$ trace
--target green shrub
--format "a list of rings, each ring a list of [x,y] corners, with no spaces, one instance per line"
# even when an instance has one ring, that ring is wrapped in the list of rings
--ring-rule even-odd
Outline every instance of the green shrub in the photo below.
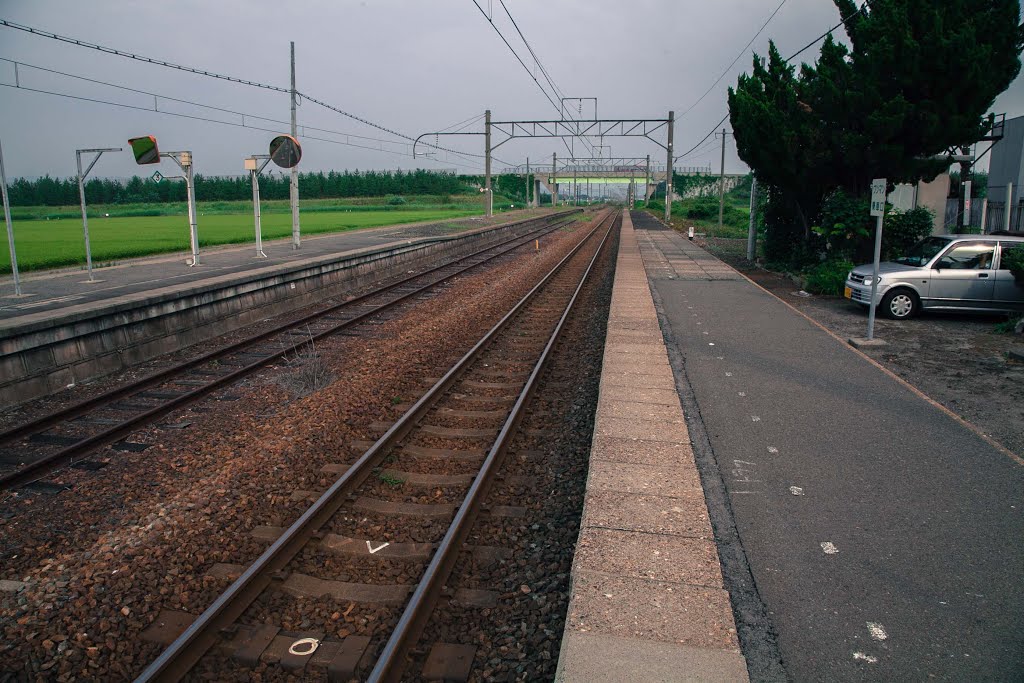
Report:
[[[882,259],[890,260],[906,253],[908,249],[925,237],[931,234],[933,226],[933,213],[925,207],[919,207],[903,212],[895,210],[885,217],[883,227]]]
[[[842,293],[848,273],[854,266],[853,262],[843,259],[831,259],[823,262],[807,270],[805,274],[805,289],[811,293],[829,295],[838,295]]]
[[[407,202],[403,197],[399,196],[394,196],[389,199],[387,203],[392,206],[399,205],[403,205]]]
[[[832,258],[851,258],[860,254],[863,250],[865,242],[873,235],[872,219],[869,215],[869,200],[865,197],[851,197],[841,190],[837,190],[826,199],[821,210],[820,224],[812,227],[812,231],[824,240],[826,249]]]
[[[1002,250],[1002,265],[1008,268],[1014,276],[1018,283],[1024,283],[1024,245]]]

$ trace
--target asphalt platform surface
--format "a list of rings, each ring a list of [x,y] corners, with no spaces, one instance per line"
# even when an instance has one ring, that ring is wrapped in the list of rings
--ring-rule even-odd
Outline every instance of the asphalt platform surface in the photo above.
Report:
[[[93,268],[94,282],[90,282],[84,267],[60,270],[22,273],[22,297],[15,297],[12,276],[0,277],[0,321],[42,312],[58,312],[65,306],[98,303],[117,297],[148,292],[170,286],[186,284],[201,285],[205,279],[234,274],[242,275],[256,269],[299,262],[303,260],[421,239],[449,235],[522,219],[538,214],[537,209],[531,212],[517,211],[497,215],[489,221],[481,217],[459,218],[433,222],[381,227],[303,237],[300,249],[293,249],[291,238],[263,242],[265,258],[256,256],[255,243],[201,248],[199,266],[190,267],[191,253],[166,254],[124,261],[114,265]]]
[[[722,566],[739,623],[752,604],[761,605],[768,620],[759,633],[739,629],[752,680],[782,677],[798,681],[1021,681],[1024,671],[1024,466],[872,363],[650,216],[634,211],[633,218],[673,363],[679,394],[693,398],[700,414],[688,416],[707,440],[702,479],[706,493],[720,486],[725,500],[709,505],[716,534],[734,527],[745,568]]]

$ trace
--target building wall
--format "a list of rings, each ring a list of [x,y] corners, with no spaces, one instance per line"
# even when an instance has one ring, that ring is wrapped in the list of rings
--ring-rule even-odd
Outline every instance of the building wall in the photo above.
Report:
[[[993,202],[1005,202],[1007,185],[1012,182],[1014,186],[1013,197],[1014,201],[1022,196],[1021,187],[1024,182],[1024,115],[1005,121],[1004,137],[992,147],[988,185],[988,199]]]

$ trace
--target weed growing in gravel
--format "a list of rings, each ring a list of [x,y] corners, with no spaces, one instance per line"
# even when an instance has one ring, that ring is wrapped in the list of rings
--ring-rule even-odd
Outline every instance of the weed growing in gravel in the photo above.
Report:
[[[394,489],[400,488],[405,484],[405,480],[391,473],[384,471],[382,471],[377,474],[377,478],[383,483]]]
[[[402,398],[400,396],[396,396],[391,399],[391,405],[394,406],[398,405],[402,402]]]
[[[1015,332],[1017,324],[1024,318],[1024,315],[1010,315],[1006,321],[998,323],[994,326],[994,332],[1001,334],[1011,334]]]
[[[304,346],[293,355],[285,358],[285,365],[294,370],[281,376],[278,380],[280,384],[298,397],[302,397],[329,386],[334,379],[328,368],[326,363],[315,347],[311,333],[307,332],[309,336],[308,344]]]

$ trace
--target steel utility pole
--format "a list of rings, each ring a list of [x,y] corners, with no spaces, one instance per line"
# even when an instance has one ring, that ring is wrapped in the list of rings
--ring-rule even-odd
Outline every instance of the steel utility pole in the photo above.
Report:
[[[489,109],[485,111],[485,187],[486,203],[485,214],[487,218],[491,218],[493,214],[491,167],[491,112]]]
[[[553,153],[552,158],[552,176],[551,181],[552,201],[552,205],[553,207],[557,206],[557,177],[556,179],[557,171],[557,153]]]
[[[527,156],[526,165],[525,188],[525,204],[528,209],[531,206],[530,191],[530,170],[529,159]]]
[[[122,148],[103,148],[101,149],[90,149],[76,150],[77,175],[83,226],[83,230],[87,263],[88,281],[94,282],[89,233],[84,184],[85,179],[104,152],[122,151]],[[81,153],[93,153],[97,154],[83,173]]]
[[[719,219],[718,225],[720,232],[723,227],[724,207],[724,169],[725,147],[725,142],[727,133],[724,127],[722,133],[721,163],[720,178],[720,196]]]
[[[649,153],[646,157],[645,186],[645,209],[649,200],[649,191],[651,178],[650,165],[650,156]]]
[[[299,210],[299,200],[298,171],[297,167],[292,167],[290,174],[290,203],[292,222],[293,249],[299,249],[301,245]],[[291,72],[291,136],[297,139],[297,99],[295,65],[295,54],[294,41],[290,42]]]
[[[667,145],[666,184],[665,214],[665,222],[669,224],[671,217],[672,192],[673,170],[673,148],[674,126],[674,111],[670,111],[668,119]]]
[[[747,261],[754,261],[756,254],[756,214],[757,202],[756,198],[757,188],[757,184],[756,177],[752,176],[750,207],[750,216],[748,230]]]

